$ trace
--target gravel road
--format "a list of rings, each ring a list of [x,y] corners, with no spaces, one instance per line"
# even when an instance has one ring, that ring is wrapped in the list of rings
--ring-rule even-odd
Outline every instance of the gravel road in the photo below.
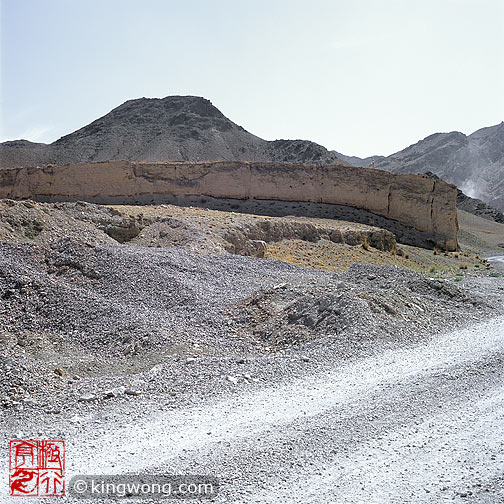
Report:
[[[125,408],[100,430],[90,417],[84,428],[66,443],[71,454],[67,461],[68,481],[73,474],[172,473],[208,474],[221,478],[221,490],[215,502],[294,503],[429,503],[452,502],[495,503],[504,501],[504,391],[503,382],[504,320],[502,316],[464,329],[437,336],[429,341],[379,353],[327,369],[311,372],[305,377],[259,387],[221,399],[211,399],[189,408],[150,413],[146,404],[142,415],[135,411],[135,422]]]

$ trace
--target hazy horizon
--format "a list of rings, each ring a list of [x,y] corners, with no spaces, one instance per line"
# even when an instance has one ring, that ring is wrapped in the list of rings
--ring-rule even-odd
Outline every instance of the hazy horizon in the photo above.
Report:
[[[196,95],[209,99],[224,115],[257,136],[269,140],[282,138],[311,140],[346,155],[363,157],[392,154],[436,132],[460,131],[467,135],[481,128],[499,124],[504,118],[504,5],[500,0],[382,1],[360,0],[353,2],[314,0],[308,5],[299,0],[269,2],[262,0],[240,2],[189,0],[181,5],[175,1],[93,0],[1,0],[1,141],[20,139],[49,143],[90,123],[127,100],[143,97],[160,98],[171,95]]]

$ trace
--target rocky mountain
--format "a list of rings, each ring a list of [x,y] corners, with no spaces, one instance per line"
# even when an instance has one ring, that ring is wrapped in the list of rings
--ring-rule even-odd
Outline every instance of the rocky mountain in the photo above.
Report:
[[[381,160],[386,156],[375,155],[377,156],[370,156],[365,158],[361,158],[357,156],[348,156],[338,152],[334,150],[332,150],[336,157],[357,167],[362,167],[366,168],[371,167],[374,160],[375,164],[380,160]]]
[[[375,156],[375,168],[381,169],[397,173],[424,173],[429,171],[434,173],[447,182],[455,184],[468,196],[479,199],[500,210],[504,210],[504,121],[497,125],[480,129],[468,136],[460,132],[436,133],[392,155],[379,159]],[[335,154],[339,157],[357,166],[370,166],[369,161],[374,157],[365,159]]]
[[[190,161],[194,162],[208,160],[298,162],[333,162],[337,159],[335,155],[316,143],[303,140],[286,140],[266,141],[250,133],[227,118],[208,99],[192,96],[171,96],[161,99],[141,98],[127,101],[104,116],[48,145],[21,140],[0,143],[0,168],[25,165],[58,164],[113,160],[144,161]]]
[[[504,213],[484,202],[478,199],[469,197],[459,189],[457,197],[457,208],[489,220],[504,224]]]

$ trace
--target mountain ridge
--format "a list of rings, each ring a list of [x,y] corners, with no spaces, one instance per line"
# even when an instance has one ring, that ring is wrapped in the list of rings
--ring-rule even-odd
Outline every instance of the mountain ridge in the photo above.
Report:
[[[139,161],[229,161],[312,162],[330,163],[337,161],[337,157],[322,146],[307,140],[283,140],[267,141],[249,132],[229,119],[207,99],[195,96],[170,96],[163,98],[139,98],[126,101],[103,116],[49,144],[42,144],[21,140],[12,140],[0,144],[0,167],[91,162],[114,160]]]
[[[370,167],[371,161],[375,160],[375,168],[397,173],[421,173],[432,172],[447,182],[457,185],[464,193],[473,198],[478,199],[501,211],[504,211],[504,122],[479,129],[469,135],[456,131],[444,133],[434,133],[415,143],[397,152],[385,157],[373,156],[362,158],[355,156],[348,156],[332,151],[339,157],[357,166],[364,167]]]

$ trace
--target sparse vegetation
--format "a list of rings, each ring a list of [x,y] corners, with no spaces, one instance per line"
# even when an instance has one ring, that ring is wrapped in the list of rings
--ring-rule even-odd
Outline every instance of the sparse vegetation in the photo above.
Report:
[[[466,264],[461,264],[459,267],[459,269],[463,269],[466,270],[468,269],[468,265]]]

